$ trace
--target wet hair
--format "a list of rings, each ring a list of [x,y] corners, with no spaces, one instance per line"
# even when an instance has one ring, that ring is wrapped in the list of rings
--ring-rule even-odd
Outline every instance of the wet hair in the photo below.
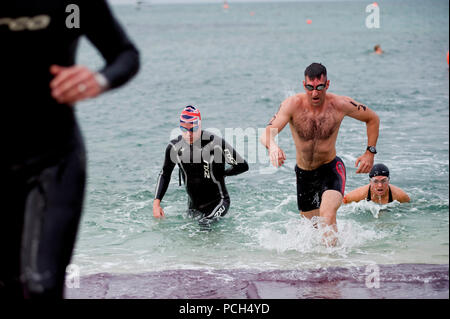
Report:
[[[326,77],[327,75],[327,71],[325,66],[320,63],[313,63],[307,67],[304,73],[306,79],[307,76],[310,80],[319,79],[320,79],[322,75]]]
[[[384,176],[389,177],[389,170],[387,166],[381,163],[377,164],[375,164],[372,168],[369,174],[370,179],[371,178],[375,176]]]
[[[374,46],[374,51],[376,51],[380,48],[381,48],[379,44],[378,44]]]

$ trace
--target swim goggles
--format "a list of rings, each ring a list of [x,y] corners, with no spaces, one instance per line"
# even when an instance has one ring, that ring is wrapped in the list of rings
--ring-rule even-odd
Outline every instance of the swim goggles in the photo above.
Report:
[[[320,84],[315,87],[312,85],[307,84],[306,86],[305,84],[305,88],[309,91],[317,90],[318,91],[322,91],[326,86],[326,84]]]
[[[194,126],[190,128],[186,128],[186,127],[180,125],[180,128],[182,132],[196,132],[199,128],[199,126]]]
[[[381,183],[383,185],[387,184],[388,182],[389,184],[389,179],[388,177],[381,179],[376,179],[373,177],[374,178],[370,178],[370,182],[375,185]]]

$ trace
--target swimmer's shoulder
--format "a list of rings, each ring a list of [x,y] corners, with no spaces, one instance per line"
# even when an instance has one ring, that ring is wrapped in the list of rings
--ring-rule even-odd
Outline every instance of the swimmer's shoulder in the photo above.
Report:
[[[170,141],[167,146],[168,151],[169,149],[173,151],[178,151],[182,146],[183,142],[182,135],[179,135],[179,136],[171,140]]]
[[[332,93],[328,93],[327,91],[327,98],[333,105],[339,109],[343,110],[347,107],[349,107],[353,105],[352,103],[357,103],[354,99],[348,96],[343,95],[339,95]]]
[[[204,147],[207,145],[214,147],[215,146],[223,146],[224,140],[222,137],[211,132],[204,130],[202,132],[202,147]]]
[[[218,139],[220,139],[221,138],[217,135],[211,132],[204,130],[202,132],[202,140],[208,140],[212,141]]]
[[[180,135],[179,135],[175,138],[170,141],[171,144],[175,144],[181,141],[182,137],[181,133]]]
[[[343,201],[345,204],[353,202],[358,202],[367,198],[368,192],[370,185],[368,184],[355,189],[351,191],[345,195]]]
[[[401,203],[410,202],[410,198],[408,194],[403,190],[401,188],[394,185],[390,184],[390,188],[392,193],[393,199],[398,201]]]
[[[304,107],[306,103],[306,94],[304,93],[298,93],[287,98],[282,102],[279,109],[287,113],[291,113],[295,111]]]

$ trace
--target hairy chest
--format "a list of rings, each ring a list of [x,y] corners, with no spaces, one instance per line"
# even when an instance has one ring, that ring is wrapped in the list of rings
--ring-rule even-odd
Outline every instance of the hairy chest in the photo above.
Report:
[[[313,140],[325,140],[330,138],[337,130],[341,122],[341,118],[334,112],[325,112],[321,114],[314,114],[305,110],[297,112],[293,117],[292,122],[293,128],[301,139],[306,141]]]

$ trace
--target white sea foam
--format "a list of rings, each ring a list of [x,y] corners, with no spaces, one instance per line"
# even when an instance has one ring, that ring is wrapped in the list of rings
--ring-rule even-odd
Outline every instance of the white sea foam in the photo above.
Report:
[[[258,242],[264,248],[276,251],[280,253],[288,251],[297,251],[301,253],[314,253],[335,252],[344,253],[354,248],[357,248],[371,241],[379,240],[387,235],[385,232],[376,231],[368,226],[361,225],[354,221],[349,220],[345,221],[338,221],[338,233],[337,231],[338,244],[334,247],[328,247],[323,242],[323,234],[331,230],[331,228],[327,227],[317,229],[313,226],[318,219],[309,220],[305,218],[296,219],[292,218],[280,231],[269,227],[261,228],[257,233]]]
[[[370,201],[365,200],[358,202],[353,202],[344,206],[343,205],[339,211],[341,216],[345,216],[357,213],[365,213],[370,212],[373,218],[377,219],[391,208],[397,207],[399,203],[398,201],[394,201],[390,203],[381,205]]]

